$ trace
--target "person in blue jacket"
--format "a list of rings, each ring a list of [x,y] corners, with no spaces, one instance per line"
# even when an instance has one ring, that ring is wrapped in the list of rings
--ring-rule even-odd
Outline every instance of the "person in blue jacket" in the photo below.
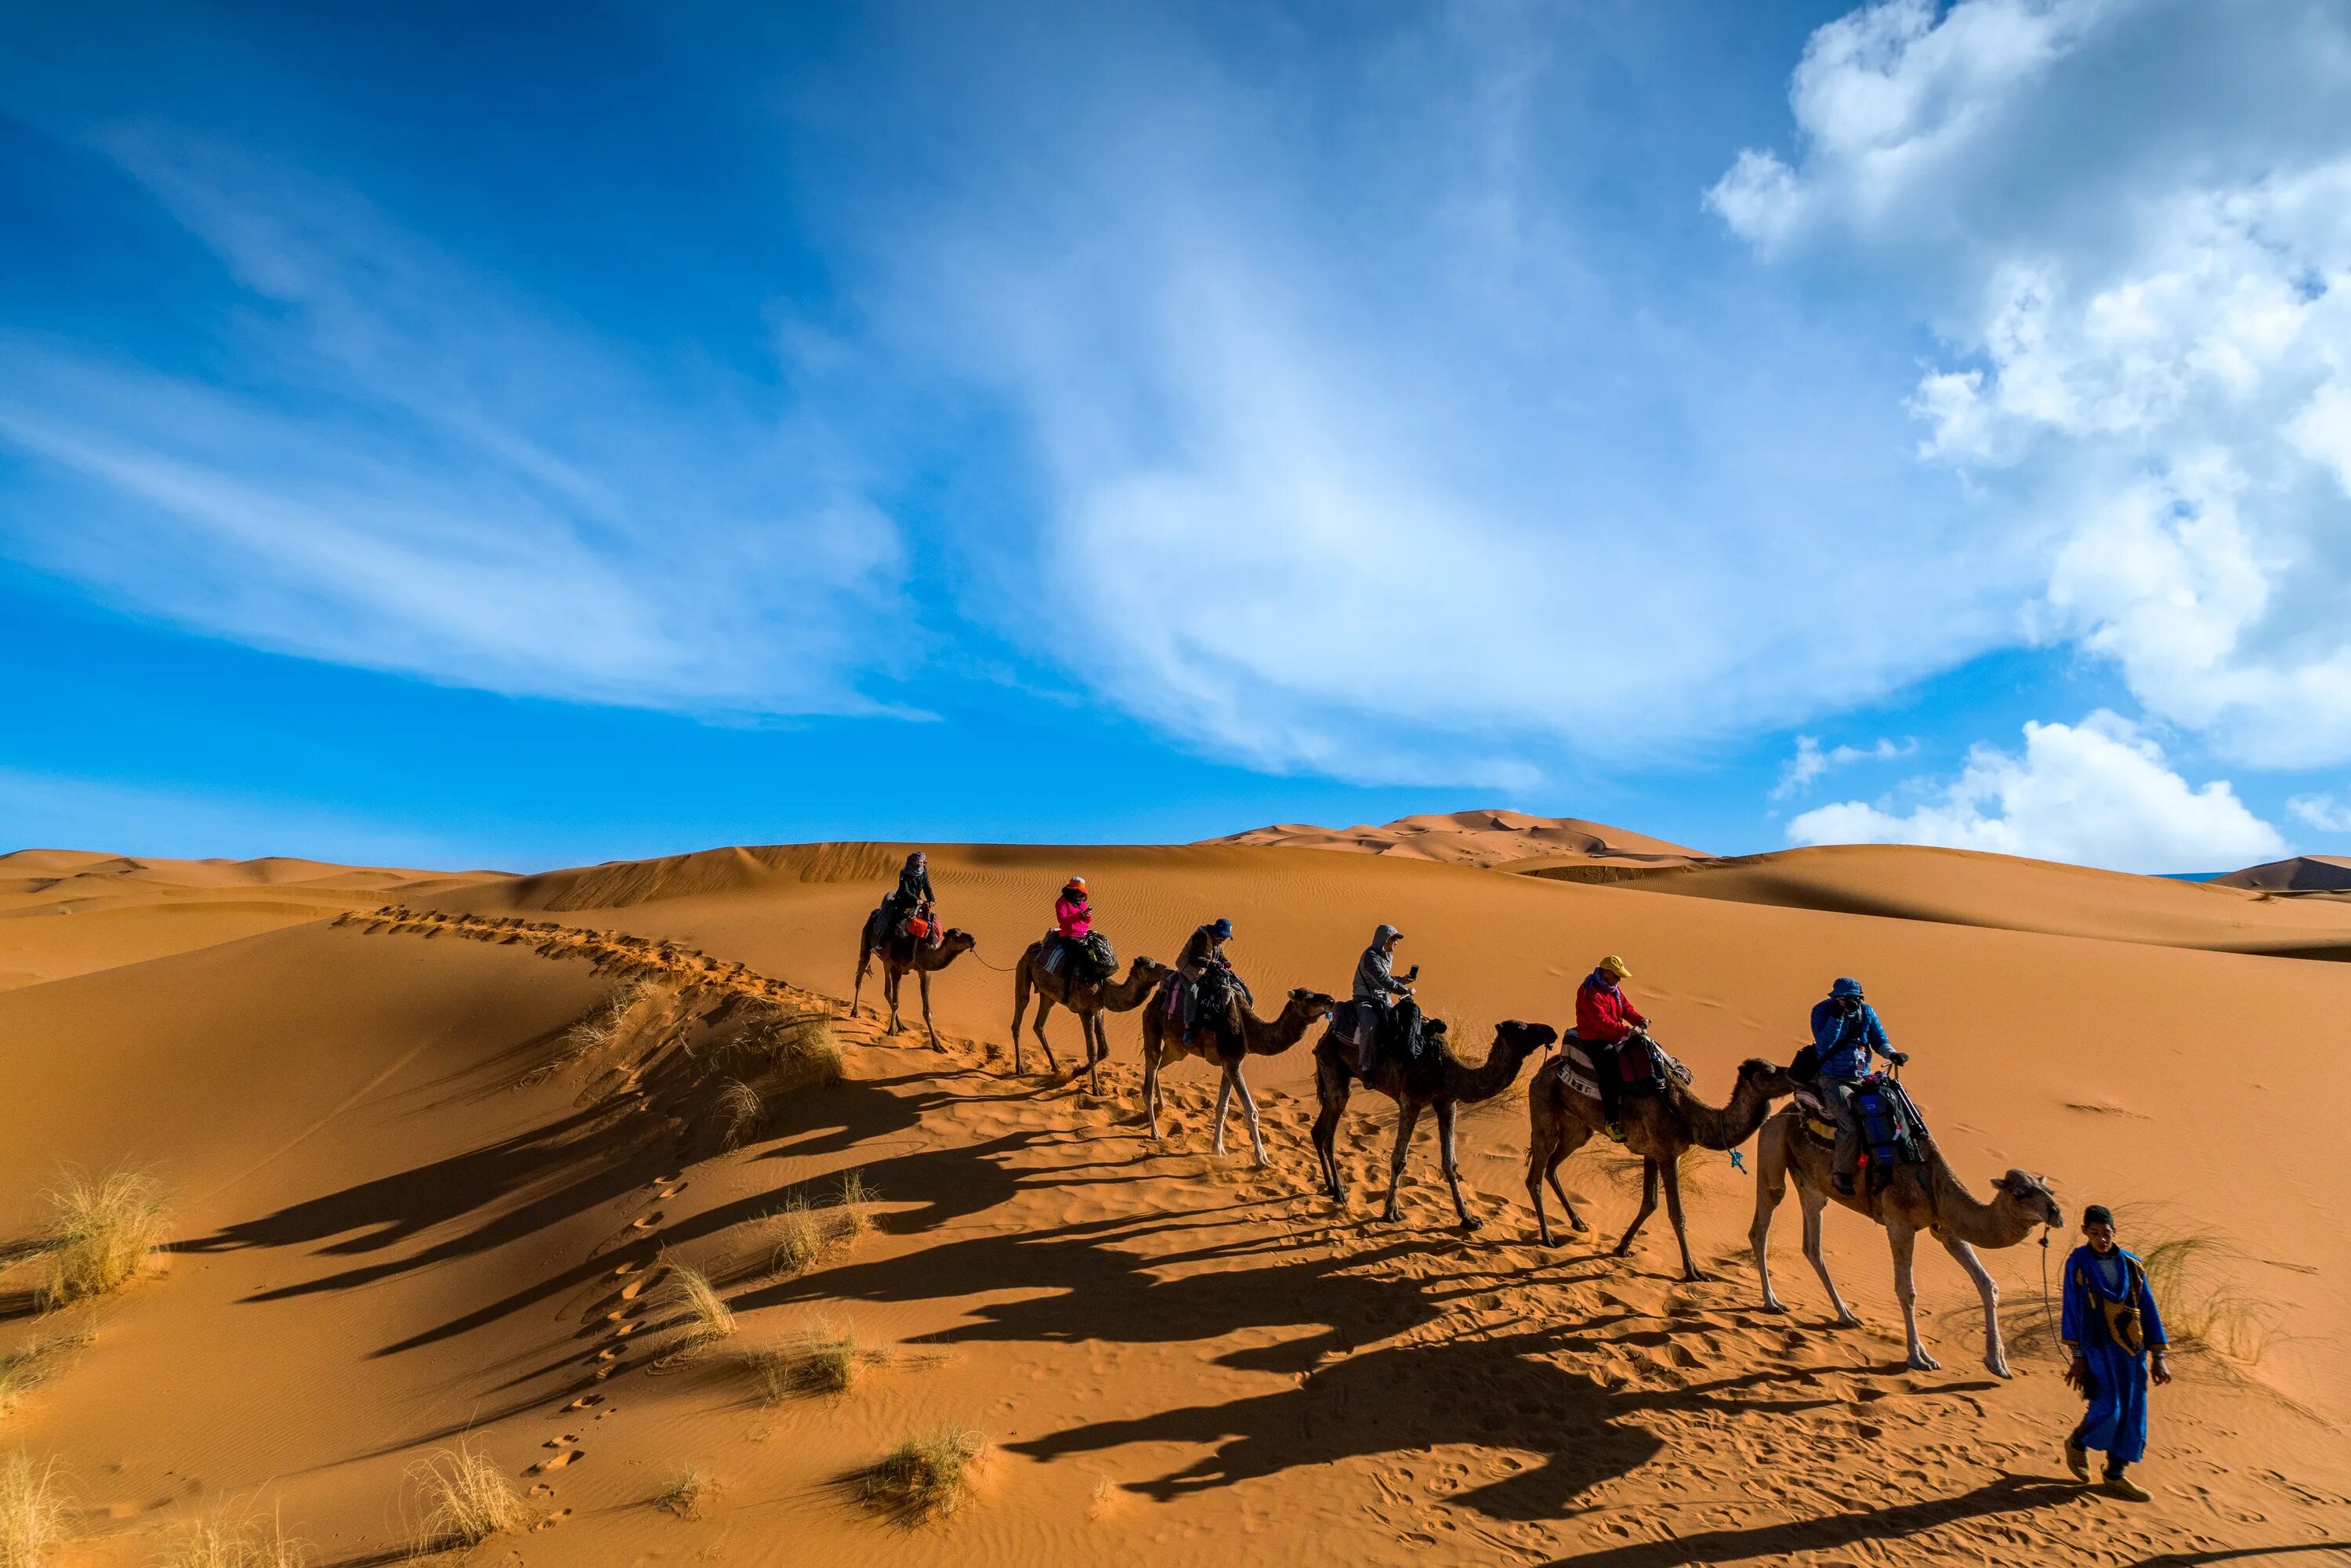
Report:
[[[2133,1501],[2151,1501],[2150,1494],[2126,1475],[2126,1467],[2143,1458],[2148,1431],[2147,1387],[2172,1381],[2167,1360],[2168,1337],[2141,1260],[2116,1244],[2114,1217],[2107,1207],[2091,1204],[2083,1212],[2085,1243],[2071,1253],[2064,1267],[2061,1337],[2073,1356],[2065,1379],[2089,1401],[2085,1418],[2066,1440],[2064,1453],[2070,1470],[2083,1483],[2089,1480],[2087,1450],[2096,1448],[2107,1454],[2103,1478],[2109,1490]]]
[[[1821,1100],[1835,1120],[1838,1131],[1832,1164],[1832,1177],[1838,1192],[1851,1196],[1862,1133],[1851,1102],[1855,1086],[1871,1071],[1873,1056],[1881,1056],[1897,1066],[1907,1061],[1907,1054],[1893,1050],[1880,1019],[1865,1000],[1859,982],[1848,977],[1834,980],[1829,996],[1812,1009],[1811,1024],[1817,1061],[1815,1085]]]

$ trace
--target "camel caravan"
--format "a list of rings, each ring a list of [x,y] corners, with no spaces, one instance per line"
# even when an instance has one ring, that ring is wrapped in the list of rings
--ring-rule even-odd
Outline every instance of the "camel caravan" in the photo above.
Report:
[[[1142,1009],[1144,1122],[1159,1140],[1161,1075],[1186,1057],[1214,1062],[1220,1072],[1213,1148],[1221,1156],[1231,1106],[1239,1103],[1258,1166],[1270,1165],[1257,1103],[1243,1072],[1249,1058],[1289,1051],[1321,1024],[1313,1052],[1319,1113],[1311,1133],[1322,1186],[1344,1209],[1349,1197],[1335,1143],[1346,1105],[1358,1086],[1395,1102],[1397,1124],[1382,1218],[1398,1221],[1400,1183],[1419,1117],[1435,1113],[1441,1167],[1462,1229],[1481,1228],[1461,1195],[1456,1142],[1457,1111],[1506,1092],[1530,1061],[1548,1051],[1531,1083],[1525,1184],[1543,1247],[1556,1244],[1544,1197],[1547,1186],[1573,1232],[1589,1231],[1557,1177],[1562,1163],[1596,1137],[1642,1158],[1642,1201],[1613,1252],[1625,1257],[1663,1198],[1687,1281],[1706,1280],[1690,1251],[1683,1208],[1680,1159],[1691,1149],[1730,1151],[1757,1139],[1756,1206],[1749,1239],[1766,1311],[1787,1312],[1773,1288],[1766,1247],[1773,1217],[1792,1181],[1803,1219],[1803,1249],[1842,1326],[1858,1324],[1830,1276],[1821,1249],[1823,1214],[1833,1202],[1886,1228],[1912,1369],[1938,1370],[1919,1334],[1912,1276],[1917,1237],[1930,1234],[1974,1281],[1983,1305],[1986,1369],[2010,1377],[1993,1282],[1975,1249],[2011,1247],[2064,1219],[2044,1180],[2017,1168],[1992,1181],[1983,1202],[1950,1170],[1898,1080],[1904,1062],[1856,980],[1839,978],[1812,1012],[1812,1041],[1787,1066],[1755,1058],[1741,1063],[1727,1103],[1712,1106],[1696,1093],[1692,1072],[1658,1045],[1622,987],[1631,972],[1620,957],[1605,956],[1578,988],[1573,1030],[1514,1019],[1499,1023],[1480,1063],[1458,1056],[1444,1020],[1423,1016],[1413,994],[1418,970],[1394,973],[1398,929],[1382,924],[1358,962],[1349,999],[1298,988],[1267,1018],[1225,953],[1234,927],[1224,918],[1196,927],[1172,967],[1137,956],[1121,975],[1113,947],[1097,930],[1084,879],[1072,877],[1055,898],[1055,929],[1027,947],[1014,967],[1014,1071],[1023,1071],[1021,1024],[1034,997],[1032,1031],[1051,1072],[1061,1071],[1044,1024],[1057,1005],[1078,1019],[1090,1090],[1110,1051],[1102,1015]],[[852,1011],[872,962],[880,959],[891,1031],[899,1030],[899,983],[908,972],[918,977],[925,1030],[935,1050],[928,978],[976,946],[972,936],[939,923],[925,854],[915,852],[862,930]]]

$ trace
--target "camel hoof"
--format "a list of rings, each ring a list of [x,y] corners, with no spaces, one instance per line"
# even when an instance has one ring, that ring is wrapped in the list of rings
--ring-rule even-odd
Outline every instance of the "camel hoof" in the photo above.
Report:
[[[1588,1234],[1591,1228],[1588,1224],[1578,1219],[1571,1219],[1570,1223],[1572,1230],[1578,1234]]]
[[[1485,1221],[1480,1216],[1468,1215],[1461,1218],[1459,1228],[1465,1231],[1474,1232],[1483,1228]]]
[[[1714,1277],[1701,1270],[1688,1270],[1682,1276],[1684,1283],[1693,1283],[1714,1282]]]
[[[2011,1369],[2005,1362],[1988,1359],[1985,1364],[1987,1370],[1994,1375],[2002,1379],[2011,1379],[2013,1375]]]
[[[1833,1326],[1840,1328],[1857,1328],[1863,1326],[1863,1319],[1847,1312],[1834,1320]]]
[[[1941,1370],[1941,1364],[1921,1349],[1912,1354],[1907,1360],[1907,1365],[1911,1370],[1924,1372],[1933,1372]]]
[[[1790,1310],[1782,1302],[1774,1299],[1766,1299],[1762,1303],[1761,1310],[1773,1314],[1786,1315]]]

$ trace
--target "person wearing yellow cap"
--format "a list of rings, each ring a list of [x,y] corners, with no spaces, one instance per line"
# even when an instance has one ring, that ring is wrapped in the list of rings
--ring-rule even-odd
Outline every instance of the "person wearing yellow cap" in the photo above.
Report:
[[[1612,954],[1603,957],[1579,988],[1575,1001],[1576,1036],[1592,1060],[1610,1136],[1621,1142],[1624,1136],[1619,1117],[1623,1083],[1618,1048],[1635,1034],[1646,1030],[1649,1020],[1628,1000],[1620,983],[1631,975],[1624,958]]]

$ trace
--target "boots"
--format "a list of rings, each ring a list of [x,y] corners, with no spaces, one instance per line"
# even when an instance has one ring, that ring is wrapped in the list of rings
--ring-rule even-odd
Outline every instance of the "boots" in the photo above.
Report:
[[[2152,1494],[2126,1477],[2125,1464],[2109,1462],[2104,1472],[2105,1487],[2110,1492],[2125,1500],[2138,1502],[2152,1501]]]
[[[2079,1443],[2077,1436],[2070,1435],[2065,1441],[2064,1452],[2068,1469],[2076,1480],[2085,1485],[2091,1481],[2087,1450]]]

